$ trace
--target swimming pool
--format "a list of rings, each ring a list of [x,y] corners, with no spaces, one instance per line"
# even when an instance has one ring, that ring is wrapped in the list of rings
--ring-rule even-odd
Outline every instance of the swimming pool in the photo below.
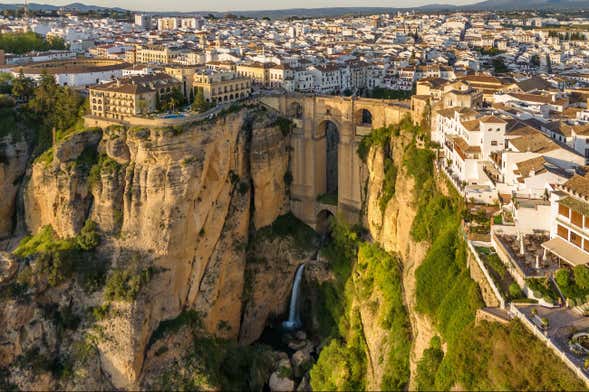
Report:
[[[164,119],[170,119],[179,118],[183,118],[186,116],[183,114],[168,114],[161,117]]]

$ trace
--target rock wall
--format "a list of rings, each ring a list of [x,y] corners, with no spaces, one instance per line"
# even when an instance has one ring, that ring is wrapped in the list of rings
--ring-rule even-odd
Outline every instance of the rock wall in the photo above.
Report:
[[[39,158],[33,165],[30,179],[25,189],[25,217],[27,226],[31,232],[35,233],[44,226],[51,225],[58,236],[63,237],[73,237],[82,227],[90,209],[92,200],[88,184],[88,167],[83,167],[84,163],[78,162],[84,152],[92,154],[102,137],[102,132],[97,129],[73,135],[53,148],[51,162]]]
[[[410,317],[412,328],[412,350],[410,360],[411,373],[410,390],[415,388],[414,380],[417,363],[435,333],[432,323],[427,316],[416,311],[416,288],[415,271],[423,260],[429,247],[428,243],[417,243],[411,238],[410,231],[414,219],[417,212],[415,204],[415,196],[419,190],[415,188],[415,182],[403,166],[403,155],[408,144],[412,142],[410,135],[402,133],[400,136],[391,138],[390,146],[387,146],[388,153],[398,170],[394,195],[387,204],[384,213],[381,209],[380,200],[384,179],[385,150],[380,146],[375,146],[371,148],[367,162],[368,175],[365,223],[372,237],[387,251],[399,254],[403,264],[403,282],[405,301]],[[379,353],[381,332],[374,330],[365,333],[370,352]],[[380,374],[383,363],[373,363],[374,375]],[[377,385],[378,378],[372,381],[373,385]]]
[[[68,238],[76,235],[87,219],[95,220],[104,240],[96,252],[110,259],[111,269],[124,269],[133,264],[139,270],[154,270],[149,281],[133,302],[112,301],[109,316],[97,322],[100,334],[97,344],[101,368],[115,388],[137,388],[141,376],[146,349],[152,333],[162,321],[176,318],[181,312],[191,309],[200,313],[205,333],[227,339],[238,339],[241,331],[249,342],[260,335],[267,316],[283,306],[281,297],[277,306],[271,299],[277,292],[270,291],[256,296],[242,324],[242,299],[250,221],[256,229],[270,224],[280,215],[288,211],[288,195],[284,180],[289,161],[288,138],[280,131],[274,114],[253,109],[244,109],[206,122],[162,129],[108,127],[104,129],[93,129],[71,135],[55,147],[50,162],[46,155],[32,166],[31,177],[24,194],[27,227],[33,234],[46,225],[51,225],[59,237]],[[13,179],[0,171],[6,183]]]
[[[292,285],[297,267],[312,255],[297,248],[292,237],[265,237],[256,240],[251,249],[246,271],[247,277],[246,282],[247,288],[244,294],[245,305],[239,339],[240,343],[249,344],[259,339],[269,319],[279,315],[286,314],[289,306]]]
[[[28,144],[24,138],[10,134],[0,138],[0,193],[2,196],[2,202],[0,202],[0,239],[6,238],[12,234],[14,217],[16,212],[16,199],[18,190],[19,180],[25,173],[27,163],[30,153]]]
[[[277,126],[267,126],[257,130],[253,135],[250,155],[251,169],[255,191],[254,206],[254,224],[257,229],[270,225],[278,216],[285,214],[289,210],[288,199],[288,187],[285,183],[285,176],[289,168],[289,143]]]

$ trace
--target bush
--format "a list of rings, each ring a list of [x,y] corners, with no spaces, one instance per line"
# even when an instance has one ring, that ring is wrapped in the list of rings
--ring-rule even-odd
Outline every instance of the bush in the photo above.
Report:
[[[435,377],[435,390],[449,390],[456,385],[460,385],[461,389],[468,390],[574,390],[586,389],[583,384],[546,346],[542,344],[518,321],[512,321],[508,326],[492,323],[483,322],[476,326],[472,324],[463,331],[461,339],[450,345]]]
[[[213,338],[200,336],[195,338],[189,355],[182,359],[179,365],[176,361],[164,371],[157,389],[168,390],[221,390],[234,391],[243,390],[262,391],[273,370],[274,360],[271,348],[263,345],[240,346],[236,343]]]
[[[417,390],[420,391],[431,391],[436,390],[435,383],[435,379],[436,375],[444,357],[444,352],[441,348],[441,342],[439,337],[437,335],[431,339],[429,348],[425,350],[422,357],[417,364],[416,380]]]
[[[93,165],[90,170],[88,180],[88,184],[92,187],[100,183],[102,174],[113,175],[117,174],[122,170],[122,166],[117,162],[105,154],[99,154],[96,164]]]
[[[363,137],[358,147],[357,153],[364,163],[367,161],[368,155],[372,146],[380,146],[384,148],[387,143],[389,143],[393,128],[392,126],[388,127],[384,127],[372,130],[370,134],[363,136]]]
[[[589,289],[589,268],[588,268],[583,265],[579,265],[574,267],[573,272],[575,281],[578,286],[583,289]]]
[[[106,281],[104,293],[105,300],[110,301],[125,301],[130,302],[134,301],[142,288],[150,281],[154,271],[150,268],[139,270],[136,267],[130,266],[125,269],[116,269],[109,275]]]
[[[561,289],[561,290],[569,287],[569,286],[571,282],[571,273],[569,269],[561,269],[555,272],[555,280]]]
[[[95,249],[100,243],[100,237],[97,231],[97,224],[91,220],[87,220],[84,225],[80,232],[76,238],[76,242],[78,247],[83,250],[87,251]]]
[[[278,117],[275,123],[275,125],[277,125],[281,131],[282,135],[285,137],[289,135],[291,131],[294,126],[293,122],[290,119],[282,117]]]
[[[514,298],[513,299],[522,297],[523,295],[523,293],[520,287],[517,283],[511,283],[508,289],[510,298]]]
[[[392,160],[388,158],[385,162],[384,173],[384,179],[379,201],[379,206],[382,214],[384,214],[389,202],[394,195],[395,191],[395,186],[397,178],[397,169]]]
[[[266,237],[270,238],[285,237],[291,237],[294,241],[296,246],[302,249],[307,250],[315,249],[318,237],[317,233],[303,222],[296,218],[292,213],[288,213],[277,218],[271,225],[258,230],[255,237]]]

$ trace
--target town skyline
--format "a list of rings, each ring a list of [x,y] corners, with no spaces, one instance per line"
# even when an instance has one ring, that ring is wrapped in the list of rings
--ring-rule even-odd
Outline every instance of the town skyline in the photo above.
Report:
[[[274,1],[268,0],[256,0],[244,2],[235,0],[225,1],[222,6],[215,0],[206,0],[199,2],[198,6],[183,0],[173,0],[164,6],[159,1],[153,0],[142,1],[138,0],[126,0],[122,1],[112,0],[96,0],[85,2],[77,2],[65,0],[54,1],[48,0],[47,1],[29,2],[31,3],[61,7],[74,3],[101,7],[123,8],[132,11],[159,12],[204,12],[208,11],[215,12],[242,11],[285,10],[299,8],[315,9],[348,7],[363,8],[381,7],[386,8],[407,8],[434,5],[452,5],[459,6],[476,4],[481,1],[465,0],[442,0],[438,1],[414,0],[401,1],[397,0],[374,0],[370,1],[356,0],[323,0],[319,2],[311,0],[289,0],[281,1],[278,7]],[[24,3],[23,1],[0,1],[0,5]]]

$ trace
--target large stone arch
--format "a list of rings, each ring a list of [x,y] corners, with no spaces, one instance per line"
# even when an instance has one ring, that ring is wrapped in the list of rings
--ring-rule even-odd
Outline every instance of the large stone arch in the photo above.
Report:
[[[338,154],[340,138],[338,125],[334,121],[327,119],[321,122],[318,127],[319,137],[324,138],[324,150],[325,158],[322,159],[325,163],[324,167],[325,175],[324,194],[329,195],[337,195],[339,186],[338,181],[340,175],[339,171]]]
[[[275,109],[292,120],[295,126],[291,135],[291,169],[293,180],[290,187],[291,201],[291,210],[295,216],[315,228],[319,224],[318,213],[326,208],[351,223],[357,223],[362,217],[362,209],[367,169],[357,153],[358,146],[363,137],[376,128],[398,123],[410,110],[410,105],[395,101],[345,97],[292,94],[288,95],[263,97],[262,102],[267,106]],[[326,200],[320,197],[326,194],[329,188],[327,183],[328,161],[337,166],[337,198]],[[332,153],[328,159],[327,132],[326,123],[333,123],[337,129],[337,157]],[[304,109],[299,119],[299,108]]]

